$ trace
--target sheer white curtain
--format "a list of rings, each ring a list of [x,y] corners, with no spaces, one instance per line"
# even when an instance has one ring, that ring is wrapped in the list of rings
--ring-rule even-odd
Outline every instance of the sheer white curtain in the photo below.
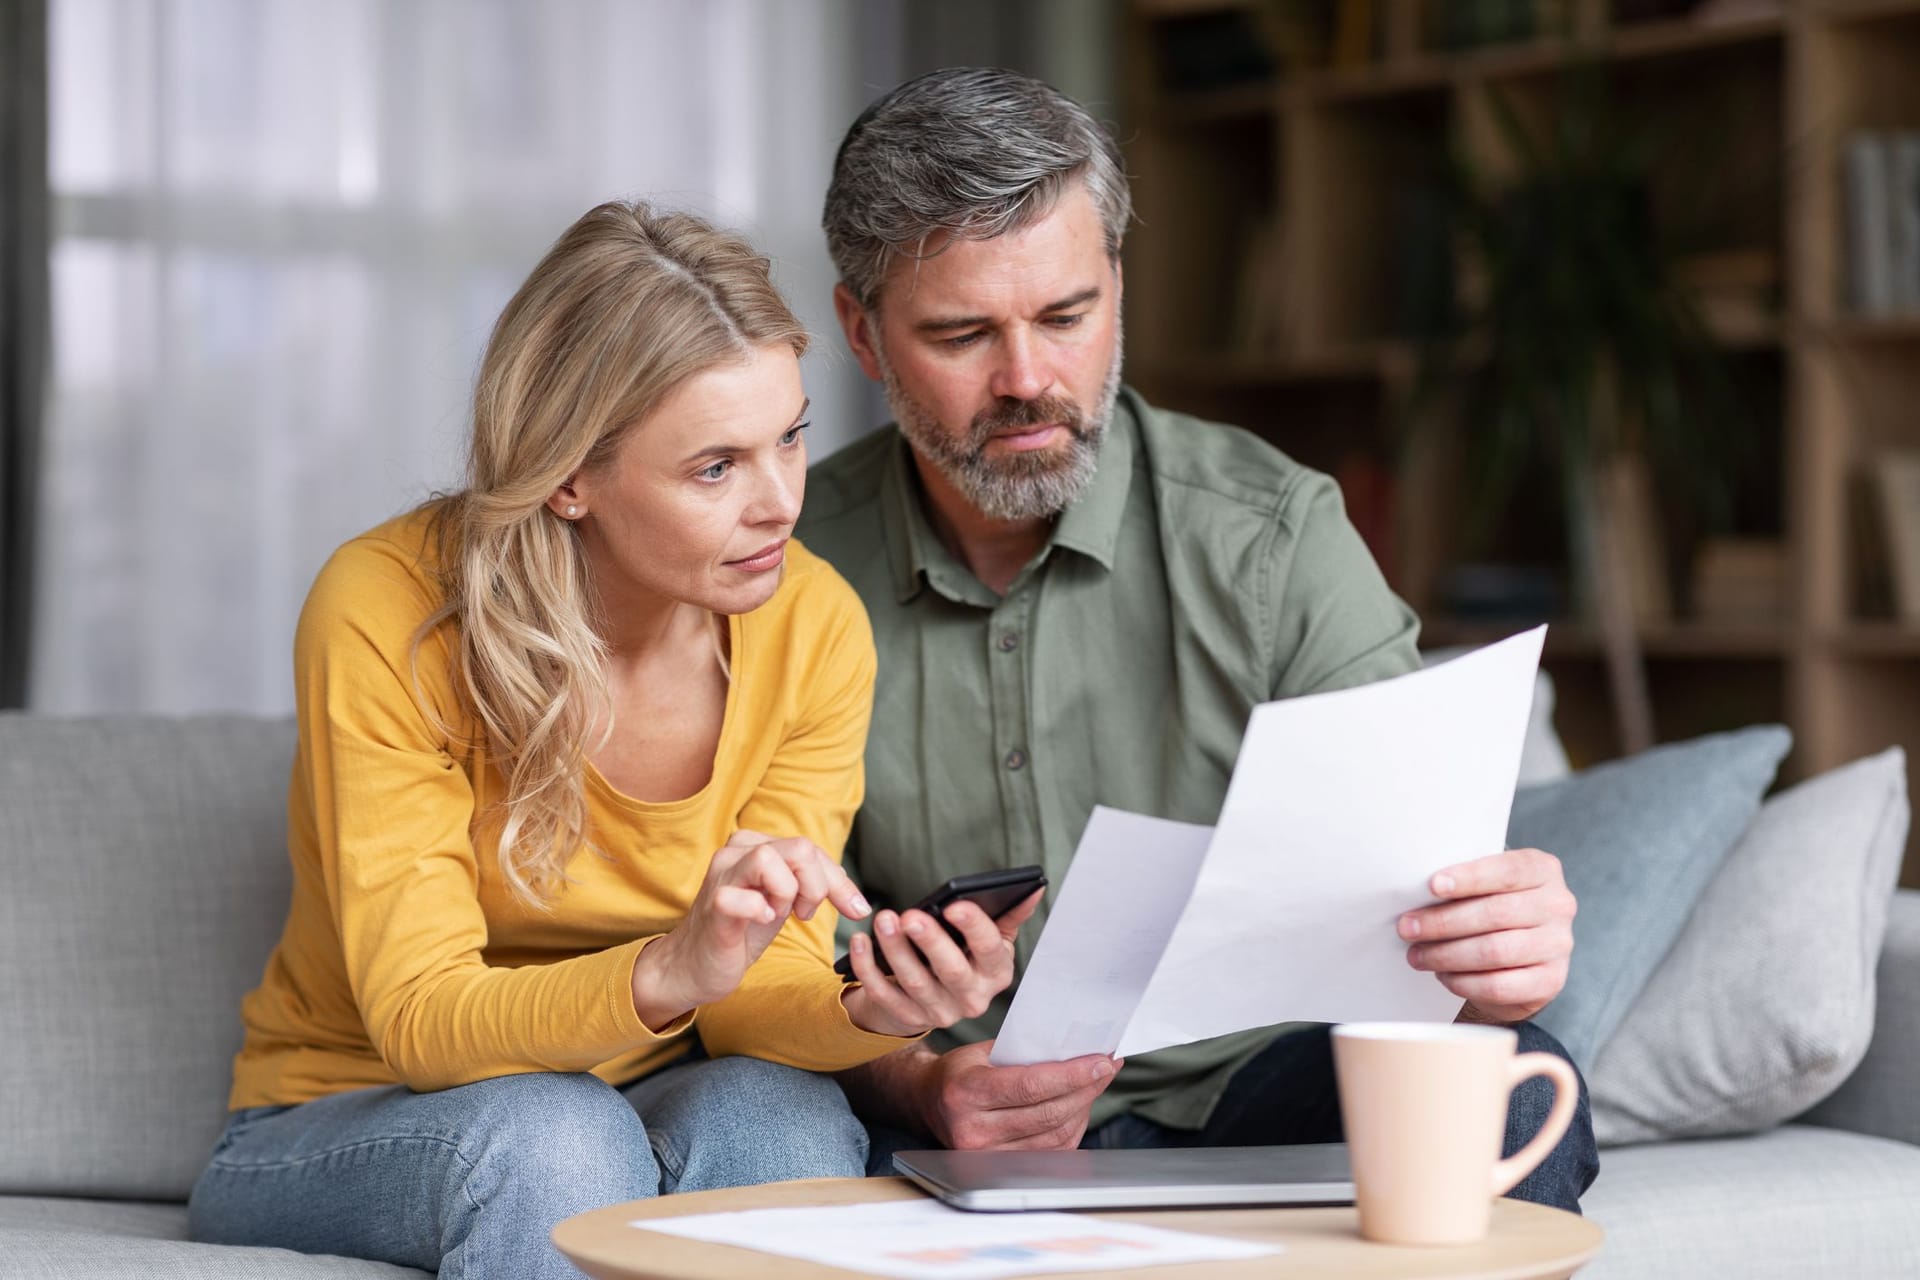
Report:
[[[806,366],[819,457],[883,415],[840,346],[828,302],[832,275],[816,223],[833,150],[845,125],[891,72],[885,47],[859,20],[886,17],[885,6],[837,0],[51,0],[50,168],[55,200],[54,371],[44,473],[32,705],[48,711],[287,710],[292,625],[313,572],[338,542],[457,480],[472,369],[493,316],[548,242],[590,204],[618,195],[649,195],[741,227],[777,259],[785,292],[820,339]]]

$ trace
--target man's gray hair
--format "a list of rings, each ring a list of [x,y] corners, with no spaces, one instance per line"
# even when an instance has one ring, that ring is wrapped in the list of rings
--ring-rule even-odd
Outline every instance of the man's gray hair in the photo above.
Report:
[[[893,257],[924,258],[928,239],[940,232],[957,239],[989,239],[1027,227],[1047,215],[1070,182],[1082,180],[1099,212],[1109,254],[1116,258],[1131,214],[1130,194],[1118,147],[1109,132],[1082,107],[1051,86],[1015,71],[992,68],[949,68],[901,84],[867,108],[848,130],[837,155],[822,217],[830,254],[840,275],[862,307],[873,309]]]

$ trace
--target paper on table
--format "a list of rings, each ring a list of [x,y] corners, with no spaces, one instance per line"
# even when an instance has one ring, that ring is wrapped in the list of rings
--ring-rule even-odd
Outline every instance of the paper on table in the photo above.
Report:
[[[1402,911],[1431,901],[1425,881],[1437,869],[1502,849],[1545,628],[1537,628],[1440,666],[1357,688],[1261,705],[1250,720],[1221,813],[1185,895],[1170,892],[1204,827],[1170,839],[1158,820],[1111,810],[1084,836],[992,1053],[995,1064],[1031,1063],[1093,1052],[1136,1053],[1284,1021],[1447,1020],[1462,1003],[1429,974],[1410,969],[1393,923]],[[1107,914],[1117,912],[1135,938],[1167,938],[1090,984],[1090,955],[1114,940]],[[1080,1038],[1060,1017],[1080,1004],[1101,1010]],[[1117,1041],[1104,1031],[1122,1009],[1128,1010]],[[1172,866],[1143,876],[1157,856]],[[1102,889],[1078,893],[1081,881]]]
[[[1284,1251],[1278,1246],[1056,1213],[980,1214],[955,1211],[933,1200],[920,1199],[855,1205],[770,1209],[634,1220],[633,1227],[910,1280],[995,1280],[999,1277],[1252,1258]]]

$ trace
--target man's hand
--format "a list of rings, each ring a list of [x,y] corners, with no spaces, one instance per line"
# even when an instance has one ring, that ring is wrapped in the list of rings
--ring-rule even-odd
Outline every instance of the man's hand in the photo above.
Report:
[[[944,1146],[953,1149],[1071,1149],[1077,1147],[1088,1125],[1091,1106],[1117,1075],[1120,1061],[1096,1054],[1055,1063],[1002,1067],[988,1064],[992,1041],[963,1046],[939,1056],[926,1070],[920,1090],[919,1109],[924,1128]]]
[[[1116,1076],[1121,1062],[1098,1054],[1060,1062],[1017,1067],[993,1067],[987,1062],[991,1041],[967,1045],[941,1055],[919,1044],[838,1074],[857,1114],[870,1121],[930,1135],[943,1146],[954,1149],[1070,1149],[1077,1146],[1086,1128],[1093,1102]]]
[[[1399,920],[1398,935],[1409,942],[1408,961],[1414,969],[1435,972],[1444,987],[1468,1002],[1461,1020],[1506,1023],[1528,1020],[1553,1000],[1564,986],[1573,945],[1572,923],[1578,905],[1565,883],[1559,859],[1538,849],[1512,850],[1442,870],[1433,876],[1428,887],[1440,904],[1405,913]]]

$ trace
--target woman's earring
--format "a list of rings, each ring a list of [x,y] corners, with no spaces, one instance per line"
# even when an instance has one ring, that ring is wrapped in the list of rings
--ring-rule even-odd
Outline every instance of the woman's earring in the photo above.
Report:
[[[578,506],[573,504],[569,504],[566,509],[566,513],[567,517],[572,518],[577,516],[579,512]]]

